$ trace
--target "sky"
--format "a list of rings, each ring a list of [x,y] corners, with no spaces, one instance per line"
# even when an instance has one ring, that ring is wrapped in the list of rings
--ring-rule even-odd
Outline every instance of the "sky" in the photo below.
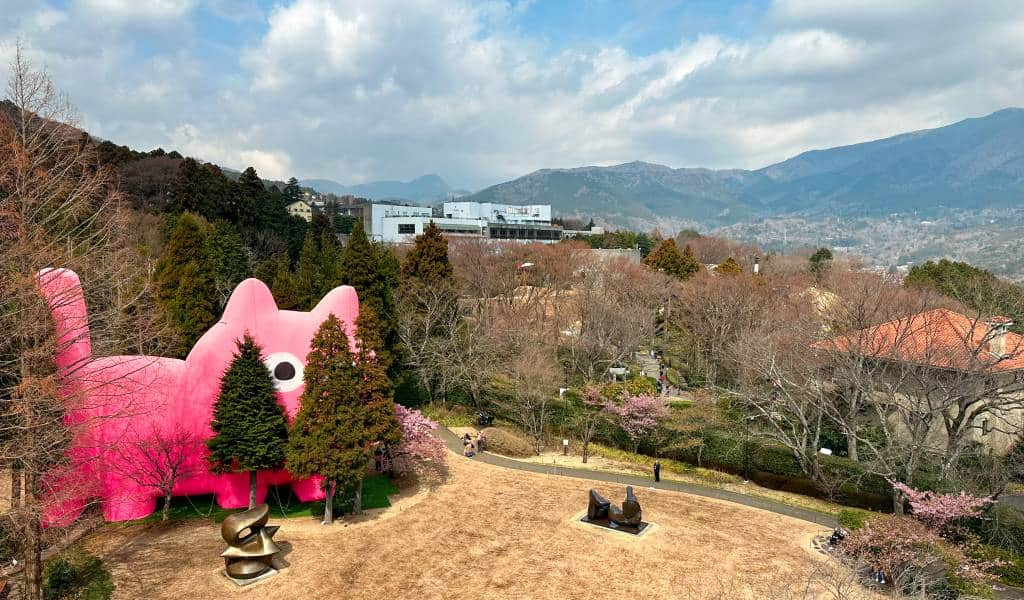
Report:
[[[557,0],[0,0],[0,77],[5,81],[17,42],[36,66],[43,67],[80,110],[80,125],[96,136],[141,150],[161,147],[237,169],[252,165],[264,178],[326,178],[349,184],[438,173],[456,187],[474,190],[542,168],[605,165],[640,160],[678,167],[759,168],[809,149],[842,145],[945,124],[1024,103],[1024,12],[1018,0],[753,0],[749,1]]]

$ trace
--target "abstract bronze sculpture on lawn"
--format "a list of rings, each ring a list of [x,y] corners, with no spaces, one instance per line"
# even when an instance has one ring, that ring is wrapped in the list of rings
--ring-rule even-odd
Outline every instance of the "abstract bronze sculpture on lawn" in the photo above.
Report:
[[[648,523],[642,521],[642,509],[630,485],[626,487],[626,498],[620,507],[612,504],[592,488],[589,492],[589,499],[587,515],[581,519],[581,521],[615,530],[634,534],[638,534],[647,527]]]
[[[229,547],[220,555],[225,558],[225,573],[234,580],[250,580],[263,576],[273,570],[273,558],[281,550],[272,539],[279,527],[266,525],[269,514],[269,505],[260,504],[251,509],[228,516],[222,524],[221,533]]]

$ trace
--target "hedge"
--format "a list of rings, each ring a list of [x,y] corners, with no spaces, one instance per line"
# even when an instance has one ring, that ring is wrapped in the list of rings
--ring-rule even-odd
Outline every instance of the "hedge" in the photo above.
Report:
[[[746,472],[753,481],[766,487],[812,496],[826,498],[830,496],[822,487],[806,476],[790,450],[786,448],[754,439],[744,442],[724,432],[710,431],[703,435],[703,447],[690,447],[666,453],[668,457],[685,462],[741,475]],[[833,493],[831,498],[852,506],[877,510],[891,510],[891,488],[883,478],[865,472],[858,463],[847,458],[832,456],[819,456],[819,463],[823,471],[832,479],[846,482]],[[745,459],[750,464],[744,465]]]

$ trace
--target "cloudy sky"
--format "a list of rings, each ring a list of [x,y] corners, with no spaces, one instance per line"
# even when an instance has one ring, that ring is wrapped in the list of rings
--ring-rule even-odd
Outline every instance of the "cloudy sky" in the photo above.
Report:
[[[96,135],[143,150],[161,146],[235,168],[252,165],[266,177],[326,177],[349,184],[438,173],[454,185],[474,189],[538,169],[645,160],[673,166],[760,167],[812,148],[840,145],[943,124],[1024,103],[1024,7],[1016,0],[784,0],[768,1],[554,0],[462,1],[411,0],[0,0],[0,74],[5,80],[15,42],[20,39],[34,63],[45,66],[81,111],[81,125]]]

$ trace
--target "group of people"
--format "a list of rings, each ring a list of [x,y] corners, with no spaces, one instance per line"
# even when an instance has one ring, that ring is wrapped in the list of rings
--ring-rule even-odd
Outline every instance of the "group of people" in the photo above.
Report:
[[[485,451],[486,439],[482,432],[477,432],[475,446],[469,433],[465,433],[463,437],[464,455],[468,458],[472,458],[477,451],[481,452]]]

